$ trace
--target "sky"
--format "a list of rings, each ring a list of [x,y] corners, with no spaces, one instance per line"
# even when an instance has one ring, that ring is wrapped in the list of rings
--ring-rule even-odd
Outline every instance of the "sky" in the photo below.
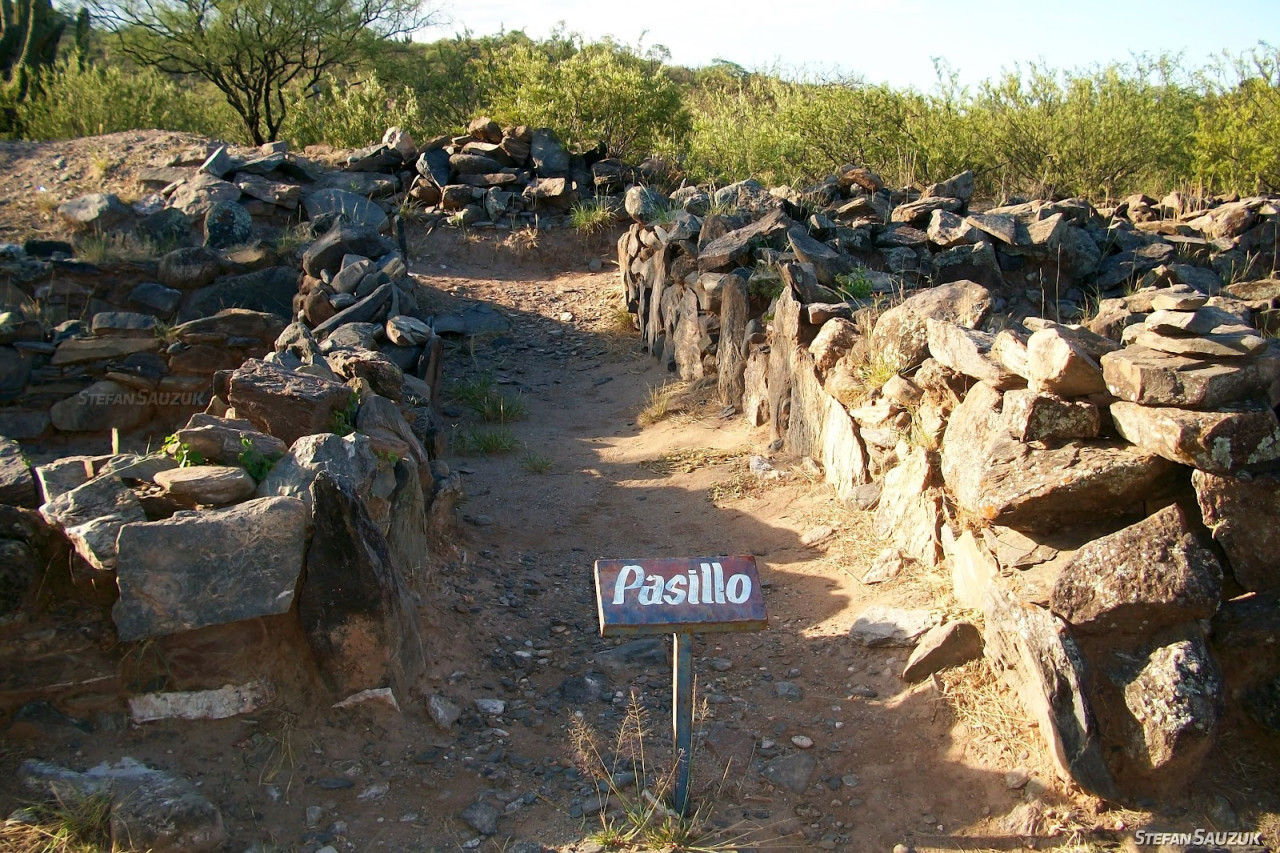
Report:
[[[956,0],[706,0],[624,3],[595,0],[441,0],[437,7],[448,23],[429,29],[421,36],[430,41],[466,30],[477,36],[519,29],[534,38],[546,36],[559,23],[591,40],[608,35],[626,44],[665,45],[674,64],[698,67],[723,58],[755,71],[772,67],[853,73],[870,81],[928,90],[936,80],[933,58],[943,59],[970,85],[1035,60],[1057,68],[1079,68],[1127,59],[1134,53],[1182,52],[1189,65],[1198,66],[1226,49],[1234,53],[1254,47],[1261,40],[1280,48],[1280,0]]]

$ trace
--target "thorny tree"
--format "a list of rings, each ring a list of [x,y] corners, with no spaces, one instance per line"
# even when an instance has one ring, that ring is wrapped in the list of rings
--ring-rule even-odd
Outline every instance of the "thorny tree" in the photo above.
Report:
[[[422,0],[98,0],[98,18],[114,29],[123,51],[135,61],[171,73],[199,75],[217,87],[240,117],[255,145],[276,139],[286,116],[289,99],[296,90],[312,88],[324,73],[352,67],[380,40],[402,36],[431,23],[431,14],[423,9]]]

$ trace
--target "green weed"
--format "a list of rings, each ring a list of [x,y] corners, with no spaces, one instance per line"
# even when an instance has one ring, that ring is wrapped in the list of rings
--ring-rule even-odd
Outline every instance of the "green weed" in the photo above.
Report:
[[[554,462],[550,456],[527,450],[520,458],[520,464],[527,472],[538,474],[547,473],[551,471],[554,466]]]
[[[188,443],[180,441],[176,433],[166,437],[160,450],[176,460],[181,468],[206,464],[202,454],[192,449]]]
[[[241,438],[242,449],[238,456],[238,461],[241,467],[258,483],[262,482],[282,456],[278,453],[264,454],[255,447],[251,439],[246,436]]]
[[[459,429],[454,432],[452,445],[456,453],[463,456],[480,455],[497,455],[511,453],[520,447],[520,443],[509,428],[500,427],[484,429]]]
[[[588,235],[593,235],[607,231],[616,221],[616,217],[613,211],[606,206],[600,198],[593,199],[575,204],[570,211],[570,224],[575,230]]]
[[[22,809],[0,825],[0,851],[19,853],[99,853],[118,849],[111,840],[110,822],[111,800],[109,795],[85,797],[70,792],[59,795],[52,803],[39,804]]]
[[[469,408],[485,422],[505,424],[520,420],[526,416],[527,408],[522,398],[518,396],[512,397],[503,394],[497,387],[492,377],[488,375],[482,375],[476,379],[460,382],[451,389],[451,395],[456,401]]]
[[[837,276],[835,280],[837,292],[841,294],[846,300],[859,300],[869,298],[872,294],[872,282],[866,270],[861,267]]]

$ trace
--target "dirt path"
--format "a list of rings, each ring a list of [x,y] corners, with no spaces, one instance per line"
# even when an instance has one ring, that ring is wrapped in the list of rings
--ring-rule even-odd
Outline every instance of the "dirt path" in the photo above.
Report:
[[[420,245],[413,271],[437,291],[438,311],[480,300],[498,305],[513,321],[509,332],[452,348],[446,373],[454,390],[484,378],[524,405],[525,416],[507,427],[519,446],[510,453],[452,455],[448,460],[467,482],[461,537],[453,552],[432,555],[438,571],[420,590],[433,660],[423,696],[443,695],[463,712],[449,730],[433,725],[422,700],[398,714],[370,706],[342,711],[287,702],[255,717],[203,723],[157,723],[14,746],[1,755],[5,771],[30,754],[82,767],[126,755],[192,776],[224,810],[233,850],[514,850],[524,841],[578,851],[597,849],[586,838],[616,817],[616,800],[598,817],[597,762],[578,760],[571,728],[577,719],[599,733],[601,754],[609,755],[631,699],[646,711],[653,729],[645,744],[650,780],[670,766],[670,672],[665,639],[627,646],[598,638],[590,568],[595,558],[756,554],[772,623],[764,633],[700,636],[694,648],[699,698],[706,704],[696,743],[693,792],[712,842],[766,849],[890,850],[898,842],[924,849],[1007,849],[1017,838],[1095,822],[1055,791],[1021,720],[1001,720],[991,707],[958,724],[937,683],[911,687],[900,680],[905,650],[864,650],[848,640],[848,627],[866,603],[932,602],[940,577],[908,577],[874,588],[858,581],[877,552],[867,515],[839,506],[814,474],[784,458],[773,458],[777,479],[762,481],[748,473],[748,454],[766,453],[767,436],[720,416],[713,389],[692,396],[691,408],[645,428],[636,420],[649,391],[669,378],[617,328],[617,282],[608,242],[586,248],[568,235],[517,251],[445,234]],[[493,428],[454,401],[445,408],[457,446]],[[476,802],[471,814],[497,815],[497,833],[484,838],[462,816]],[[815,546],[802,545],[802,536],[825,524],[835,532]],[[481,714],[475,699],[501,699],[502,714]],[[586,270],[593,253],[607,261],[600,273]],[[784,784],[798,773],[797,793]]]

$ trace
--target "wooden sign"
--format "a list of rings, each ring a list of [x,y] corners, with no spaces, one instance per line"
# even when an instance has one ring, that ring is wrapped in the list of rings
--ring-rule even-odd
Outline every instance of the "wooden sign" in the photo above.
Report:
[[[750,556],[728,557],[601,560],[595,562],[596,595],[601,636],[613,636],[693,632],[751,631],[767,628],[767,619],[755,558]]]

